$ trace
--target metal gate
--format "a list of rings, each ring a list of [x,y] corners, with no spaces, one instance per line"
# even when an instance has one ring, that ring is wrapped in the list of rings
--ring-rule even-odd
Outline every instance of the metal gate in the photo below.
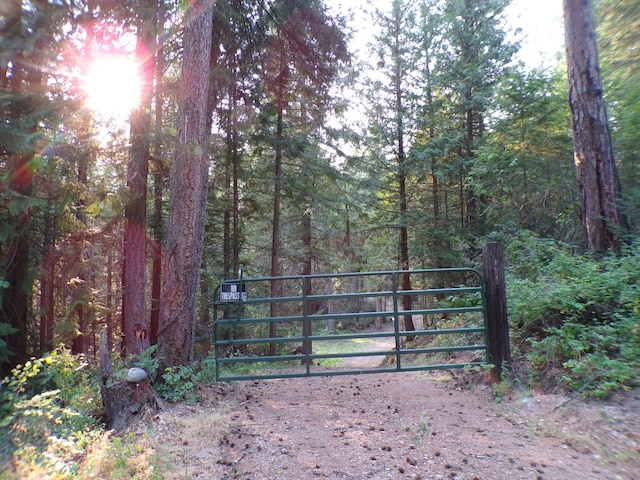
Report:
[[[446,369],[489,363],[488,352],[486,298],[482,276],[478,271],[468,268],[406,270],[255,278],[241,278],[223,281],[216,289],[214,304],[214,338],[217,381],[224,381]]]

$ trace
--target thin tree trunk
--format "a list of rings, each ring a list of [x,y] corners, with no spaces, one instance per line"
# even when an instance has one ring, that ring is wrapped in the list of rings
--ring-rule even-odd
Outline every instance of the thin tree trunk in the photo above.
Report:
[[[30,212],[26,211],[15,215],[10,215],[8,220],[17,233],[16,237],[10,241],[3,252],[6,262],[3,280],[8,284],[3,293],[1,317],[2,322],[10,325],[15,331],[6,337],[7,344],[11,352],[9,364],[3,365],[2,374],[9,374],[14,364],[22,363],[28,359],[28,316],[30,300],[29,269],[30,243],[28,233],[31,222]],[[16,193],[26,196],[31,196],[33,190],[32,185],[32,176],[29,166],[31,155],[27,154],[15,154],[10,156],[10,177],[15,178],[12,188]]]
[[[43,247],[44,257],[40,282],[40,354],[47,352],[51,348],[53,340],[54,305],[55,263],[55,257],[52,252],[56,229],[55,206],[46,215],[45,222]]]
[[[274,163],[274,186],[273,209],[272,235],[271,256],[271,277],[278,277],[280,272],[279,267],[279,257],[281,203],[282,161],[283,125],[284,97],[284,93],[286,85],[286,56],[284,50],[284,46],[281,46],[280,57],[280,68],[278,84],[277,101],[277,115],[275,156]],[[276,280],[272,280],[271,285],[271,297],[275,298],[280,296],[280,282]],[[273,319],[278,316],[278,304],[271,301],[270,308],[270,314]],[[277,326],[275,322],[270,322],[269,327],[270,338],[274,338],[277,334]],[[270,355],[276,355],[276,343],[271,342],[270,345]]]
[[[113,348],[113,307],[113,257],[110,252],[107,256],[107,282],[106,289],[107,287],[106,306],[107,311],[106,318],[106,339],[109,353]]]
[[[151,225],[153,233],[152,262],[152,276],[149,344],[153,345],[157,344],[162,288],[162,251],[163,229],[163,197],[165,173],[164,169],[162,141],[162,126],[164,111],[163,73],[166,65],[163,42],[159,42],[156,52],[156,66],[155,70],[156,84],[155,119],[154,160],[153,166],[154,192],[154,207]],[[163,6],[159,3],[157,15],[156,31],[162,29],[165,22],[165,11]]]
[[[620,234],[624,234],[628,229],[627,220],[619,208],[621,188],[608,125],[599,68],[596,36],[590,0],[564,0],[565,39],[569,84],[569,101],[571,109],[575,156],[581,203],[581,219],[584,231],[586,248],[590,251],[602,251],[617,247],[620,242]]]
[[[224,166],[224,189],[225,193],[224,197],[223,226],[223,276],[226,278],[231,278],[232,264],[232,234],[231,230],[232,214],[231,210],[233,201],[231,197],[232,195],[231,161],[231,149],[229,143],[230,132],[227,132],[227,157]]]
[[[312,234],[311,211],[311,205],[307,204],[302,216],[302,226],[303,256],[302,275],[310,276],[313,272],[313,255]],[[307,278],[304,286],[305,290],[306,297],[313,295],[311,279]],[[307,302],[307,315],[311,315],[315,313],[316,309],[316,302],[312,300]],[[311,354],[313,350],[312,341],[310,340],[303,344],[303,354]],[[308,317],[305,321],[305,329],[308,336],[312,336],[312,322]]]
[[[407,213],[408,207],[406,187],[406,156],[404,144],[404,114],[402,80],[402,71],[399,58],[397,58],[394,78],[396,102],[396,124],[398,176],[399,214],[400,219],[399,232],[399,244],[398,242],[400,268],[403,270],[409,270],[408,230],[408,217]],[[412,295],[403,295],[402,300],[403,308],[406,312],[412,310]],[[409,274],[403,274],[401,281],[401,290],[411,290],[412,288]],[[415,330],[412,315],[408,314],[404,316],[404,322],[405,330],[410,331]],[[397,52],[400,48],[398,33],[397,31],[395,40]]]
[[[241,157],[239,153],[239,149],[237,137],[237,130],[234,126],[234,146],[235,144],[234,154],[232,159],[233,165],[232,177],[233,203],[233,225],[232,236],[233,252],[232,267],[235,273],[237,274],[240,268],[240,238],[241,234],[240,229],[240,200],[239,181]]]
[[[233,192],[233,164],[235,155],[234,152],[234,129],[233,120],[235,106],[234,101],[233,87],[229,86],[227,93],[227,107],[224,113],[225,117],[226,143],[225,147],[226,151],[224,166],[224,188],[223,235],[223,274],[225,278],[231,278],[233,253],[232,226],[232,210],[234,205]]]
[[[88,300],[86,281],[87,279],[87,273],[85,269],[85,236],[87,219],[85,214],[86,202],[85,196],[81,194],[77,202],[76,218],[82,225],[82,232],[75,241],[76,259],[79,265],[79,271],[77,276],[80,281],[75,287],[75,292],[77,304],[75,308],[77,319],[77,334],[73,340],[71,349],[73,354],[78,354],[85,353],[86,349],[86,338],[87,334],[85,322],[85,305]],[[78,172],[77,179],[79,184],[86,187],[88,183],[88,167],[89,159],[83,154],[78,160]]]

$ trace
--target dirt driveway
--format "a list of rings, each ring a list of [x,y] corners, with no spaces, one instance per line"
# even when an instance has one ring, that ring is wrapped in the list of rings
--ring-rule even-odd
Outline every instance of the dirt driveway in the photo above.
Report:
[[[462,372],[375,374],[256,381],[219,385],[202,391],[202,403],[171,407],[154,418],[152,428],[157,448],[173,467],[166,470],[166,478],[197,479],[305,480],[322,478],[335,479],[611,479],[640,480],[640,392],[636,391],[606,403],[584,403],[553,395],[514,396],[498,404],[488,385],[465,386]]]

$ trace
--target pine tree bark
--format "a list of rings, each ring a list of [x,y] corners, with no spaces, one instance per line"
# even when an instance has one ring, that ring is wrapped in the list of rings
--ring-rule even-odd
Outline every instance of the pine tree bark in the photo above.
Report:
[[[313,248],[312,225],[311,213],[312,209],[311,204],[306,204],[302,217],[302,234],[303,252],[302,275],[308,276],[313,273]],[[316,302],[312,300],[307,300],[306,315],[312,315],[316,313]],[[310,297],[313,293],[311,279],[307,278],[304,283],[305,296]],[[307,336],[312,336],[313,327],[313,323],[310,318],[306,318],[304,328]],[[312,341],[308,340],[303,343],[303,354],[309,354],[313,353],[313,348]]]
[[[395,102],[397,157],[398,169],[397,173],[399,206],[399,235],[398,246],[400,269],[405,270],[410,270],[409,257],[408,220],[408,204],[406,186],[406,155],[404,141],[405,134],[404,115],[406,115],[403,100],[404,91],[402,85],[403,72],[399,53],[394,57],[394,76]],[[412,290],[410,274],[406,273],[401,276],[401,290]],[[412,310],[412,295],[402,295],[403,310],[408,311]],[[412,315],[407,313],[404,317],[405,330],[410,331],[415,330]],[[394,31],[394,52],[400,52],[401,48],[398,27]]]
[[[581,217],[587,250],[596,252],[618,247],[620,240],[620,233],[628,229],[628,222],[618,206],[621,196],[621,187],[611,141],[603,95],[603,89],[600,75],[595,28],[592,13],[592,5],[590,0],[564,0],[565,39],[569,85],[569,101],[571,109],[574,144],[574,158],[578,176],[581,206]]]
[[[163,160],[162,128],[164,113],[164,105],[163,76],[166,64],[163,42],[159,42],[156,52],[156,66],[155,70],[156,84],[155,109],[155,128],[153,174],[154,205],[151,223],[153,234],[152,261],[151,300],[149,345],[157,345],[162,287],[162,263],[163,217],[163,197],[165,178],[165,166]],[[165,22],[165,10],[163,5],[158,5],[156,27],[161,29]]]
[[[29,311],[31,303],[31,289],[32,281],[30,273],[32,209],[28,207],[19,212],[13,213],[9,211],[6,222],[13,227],[15,234],[2,248],[0,261],[4,267],[3,280],[8,284],[3,293],[0,314],[0,322],[11,326],[15,331],[6,336],[6,341],[11,352],[10,363],[0,365],[0,375],[8,374],[14,365],[26,361],[29,357]],[[6,90],[23,101],[13,103],[9,108],[8,121],[19,123],[34,115],[40,103],[34,99],[42,95],[43,73],[23,49],[10,59],[12,65],[10,77],[4,75],[2,79]],[[7,168],[6,177],[9,181],[9,190],[16,195],[26,198],[32,197],[34,189],[32,161],[35,155],[34,140],[38,127],[35,123],[28,126],[25,133],[31,138],[25,145],[1,145],[0,149],[7,154]],[[12,1],[9,11],[16,13],[6,18],[9,23],[16,25],[22,21],[22,9],[20,2]],[[42,37],[37,39],[34,48],[34,57],[44,49]],[[44,16],[40,15],[38,20],[33,27],[36,31],[40,28],[44,28]]]
[[[189,6],[184,34],[184,47],[177,132],[176,152],[171,175],[169,218],[164,263],[163,290],[158,341],[158,354],[161,370],[167,367],[187,364],[193,359],[194,337],[197,298],[203,249],[208,183],[208,168],[209,134],[207,130],[209,73],[212,31],[213,0],[193,0]]]
[[[147,196],[147,182],[150,152],[151,119],[149,114],[152,99],[154,72],[155,24],[154,19],[155,10],[153,0],[148,0],[141,10],[143,14],[138,27],[138,35],[136,45],[136,56],[140,62],[140,74],[142,85],[140,103],[131,116],[131,145],[127,177],[129,196],[125,210],[126,221],[125,226],[124,247],[125,269],[123,275],[123,290],[126,294],[123,298],[124,334],[125,349],[127,353],[135,355],[140,353],[149,346],[149,320],[147,316],[147,233],[146,228],[147,210],[146,206]]]
[[[280,263],[280,224],[281,208],[283,139],[284,131],[284,107],[285,101],[284,97],[287,80],[287,73],[286,54],[284,46],[284,41],[281,40],[279,54],[280,66],[277,84],[277,111],[274,168],[273,218],[272,227],[271,260],[271,268],[270,273],[271,277],[278,277],[280,274],[279,261]],[[275,298],[280,296],[280,282],[272,279],[270,287],[271,297]],[[270,316],[274,318],[278,317],[279,310],[277,302],[271,302],[270,307]],[[277,326],[275,322],[270,322],[269,327],[269,336],[274,339],[277,335]],[[277,354],[276,349],[276,343],[270,343],[269,353],[273,356]]]

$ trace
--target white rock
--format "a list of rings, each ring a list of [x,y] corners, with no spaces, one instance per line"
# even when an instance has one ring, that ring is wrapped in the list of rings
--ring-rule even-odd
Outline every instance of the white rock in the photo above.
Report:
[[[137,383],[142,381],[148,378],[147,372],[140,368],[135,367],[129,369],[127,374],[126,381],[132,383]]]

